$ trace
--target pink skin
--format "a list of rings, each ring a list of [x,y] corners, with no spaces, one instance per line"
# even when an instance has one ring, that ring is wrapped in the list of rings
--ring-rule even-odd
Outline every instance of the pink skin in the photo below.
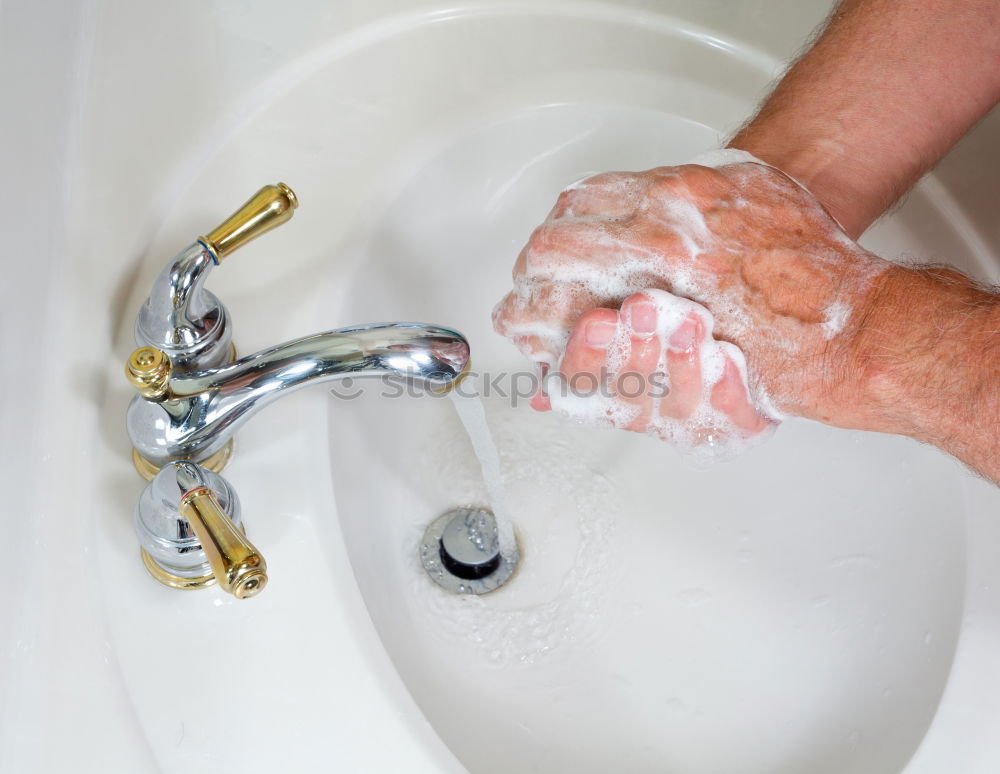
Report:
[[[722,349],[740,347],[751,366],[750,382],[758,391],[768,390],[778,407],[809,416],[813,398],[826,390],[828,371],[821,367],[831,344],[823,331],[824,309],[863,290],[874,257],[853,245],[813,198],[787,177],[763,165],[740,163],[714,169],[694,165],[661,168],[642,173],[606,173],[589,178],[563,192],[545,222],[532,235],[513,268],[515,288],[494,311],[494,327],[545,369],[558,367],[563,379],[611,371],[608,344],[622,325],[629,329],[630,356],[622,371],[650,375],[657,371],[664,348],[656,333],[654,301],[635,291],[650,287],[697,301],[711,312],[715,322],[713,337]],[[683,421],[695,415],[704,400],[746,437],[762,433],[773,424],[759,409],[739,367],[729,354],[719,382],[704,390],[699,347],[705,333],[698,315],[671,333],[664,359],[671,393],[662,399],[618,397],[636,408],[638,416],[625,429],[654,433],[664,418]],[[552,408],[547,395],[537,394],[531,406],[542,411]],[[603,276],[609,281],[604,284],[577,280]],[[777,340],[789,342],[784,348],[773,346]]]
[[[494,326],[533,361],[559,370],[566,380],[577,374],[595,375],[612,366],[602,339],[626,325],[633,361],[623,367],[650,376],[656,369],[652,353],[663,352],[663,343],[651,332],[643,291],[660,291],[701,305],[714,323],[708,340],[696,316],[672,334],[681,337],[663,356],[672,393],[661,400],[637,399],[638,416],[627,429],[647,433],[667,426],[664,422],[720,412],[744,438],[764,432],[772,425],[760,406],[845,427],[866,426],[865,406],[856,399],[865,372],[863,322],[871,317],[889,264],[856,245],[807,191],[781,172],[760,164],[741,162],[713,168],[696,165],[664,167],[638,173],[607,173],[588,178],[563,192],[545,222],[535,230],[513,267],[514,289],[494,309]],[[702,387],[699,349],[711,341],[728,359],[717,384]],[[531,402],[538,411],[552,407],[543,394]],[[745,356],[747,378],[732,357]]]
[[[609,346],[623,325],[627,330],[630,342],[628,359],[618,368],[618,373],[648,375],[658,372],[663,343],[656,331],[656,307],[647,294],[637,293],[624,300],[620,311],[604,308],[593,309],[583,314],[571,334],[560,365],[560,374],[567,383],[595,383],[602,373],[610,373],[615,365],[609,357]],[[646,389],[637,396],[632,395],[637,390],[626,385],[627,394],[618,396],[619,400],[636,407],[636,417],[622,429],[642,433],[656,432],[655,413],[664,418],[683,421],[691,418],[703,399],[700,346],[704,333],[700,317],[690,314],[679,327],[669,334],[666,351],[666,368],[671,388],[658,404]],[[725,415],[745,438],[756,435],[768,429],[773,423],[753,406],[738,366],[727,356],[722,376],[712,387],[709,400],[712,406]],[[532,400],[532,408],[543,411],[552,408],[549,399],[541,390]],[[722,428],[714,430],[716,435],[726,432]]]

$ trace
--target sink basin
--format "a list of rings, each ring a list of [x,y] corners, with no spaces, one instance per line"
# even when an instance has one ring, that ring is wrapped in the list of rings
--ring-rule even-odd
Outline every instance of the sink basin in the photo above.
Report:
[[[496,390],[524,389],[527,363],[490,329],[489,310],[507,288],[513,258],[564,186],[591,172],[679,163],[717,144],[743,120],[780,66],[828,9],[828,2],[581,2],[304,2],[292,8],[193,3],[157,13],[123,0],[92,0],[64,13],[32,3],[0,7],[0,40],[14,141],[3,145],[11,265],[2,293],[5,384],[1,426],[16,440],[3,460],[9,550],[0,613],[0,770],[169,772],[311,770],[438,772],[878,772],[992,774],[1000,765],[993,741],[1000,726],[1000,536],[998,491],[934,450],[900,438],[787,421],[770,442],[729,463],[697,470],[664,444],[647,438],[568,425]],[[454,326],[468,336],[490,426],[501,457],[524,560],[507,586],[482,598],[450,596],[422,574],[417,549],[425,525],[452,506],[489,503],[478,465],[448,397],[383,395],[378,381],[350,400],[317,387],[275,404],[241,430],[227,476],[240,494],[248,533],[267,558],[271,583],[253,602],[161,588],[144,573],[130,522],[142,483],[132,470],[122,421],[130,389],[121,376],[135,314],[163,263],[264,183],[281,179],[293,186],[302,204],[293,222],[223,262],[207,283],[229,308],[241,354],[329,327],[409,318]],[[863,242],[884,256],[947,261],[989,282],[1000,279],[1000,231],[990,210],[1000,169],[1000,116],[992,115]],[[25,78],[14,64],[37,59],[46,53]]]
[[[401,397],[391,388],[371,386],[355,400],[329,400],[329,437],[338,513],[358,581],[383,642],[415,699],[450,748],[471,771],[858,772],[903,771],[931,723],[949,675],[962,622],[966,529],[960,504],[966,473],[935,451],[899,437],[837,430],[802,421],[786,422],[772,441],[735,462],[697,471],[659,440],[573,426],[529,410],[524,392],[503,396],[530,378],[529,366],[491,331],[487,310],[509,272],[510,257],[546,208],[538,192],[549,194],[594,169],[641,169],[685,159],[716,142],[719,129],[698,113],[681,115],[596,102],[543,105],[474,129],[427,155],[404,182],[396,181],[346,254],[356,268],[341,278],[347,319],[396,314],[420,320],[448,310],[448,320],[470,336],[477,382],[495,435],[524,556],[519,574],[501,590],[479,599],[450,595],[421,575],[417,547],[426,523],[455,505],[489,504],[475,455],[450,400]],[[949,226],[933,190],[922,190],[865,240],[885,255],[925,250],[911,224]],[[678,89],[665,77],[662,92]]]

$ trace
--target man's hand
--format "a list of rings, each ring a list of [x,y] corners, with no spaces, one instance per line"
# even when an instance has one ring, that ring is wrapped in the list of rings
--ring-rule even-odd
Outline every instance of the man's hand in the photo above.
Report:
[[[744,162],[713,168],[695,165],[661,168],[642,173],[608,173],[580,182],[563,193],[545,223],[535,231],[514,267],[514,288],[494,311],[494,327],[534,360],[560,370],[565,380],[580,372],[597,373],[603,366],[611,377],[625,369],[652,374],[660,367],[667,373],[671,392],[660,413],[695,417],[699,403],[720,410],[746,436],[765,430],[767,408],[852,427],[857,398],[855,355],[857,333],[888,263],[862,249],[846,236],[812,196],[784,174],[761,164]],[[692,312],[650,340],[650,300],[629,296],[651,287],[698,303],[710,316]],[[691,367],[692,351],[717,347],[728,342],[712,383],[706,383],[700,355],[697,369]],[[622,426],[669,435],[648,419],[654,407],[645,404]],[[745,381],[739,347],[750,368]],[[534,403],[537,409],[549,407],[542,395]]]
[[[701,352],[728,341],[747,355],[748,377],[735,390],[729,368],[717,380],[740,398],[721,408],[703,375],[701,387],[664,357],[673,396],[698,394],[701,408],[721,412],[741,433],[754,434],[735,421],[749,407],[767,414],[768,406],[844,427],[905,434],[938,446],[1000,483],[1000,295],[951,270],[912,270],[880,260],[851,242],[923,174],[1000,99],[1000,4],[993,0],[953,0],[942,14],[921,0],[842,0],[815,44],[794,64],[760,111],[729,143],[783,170],[807,186],[818,200],[776,170],[750,163],[712,169],[690,166],[596,176],[565,191],[547,221],[535,232],[514,268],[514,289],[494,311],[495,327],[546,368],[562,367],[564,377],[622,363],[622,354],[588,345],[588,331],[627,339],[622,330],[636,324],[630,311],[616,312],[630,295],[653,287],[699,303],[714,316],[715,339],[701,341]],[[629,428],[650,430],[663,403],[641,408]],[[658,333],[652,346],[671,348]],[[535,406],[547,409],[548,399],[537,395]]]
[[[768,430],[775,409],[842,427],[904,434],[940,447],[1000,483],[1000,296],[952,270],[907,269],[866,252],[846,236],[812,196],[784,174],[758,163],[732,163],[716,169],[695,165],[599,175],[564,191],[546,222],[536,230],[514,266],[514,288],[494,310],[495,327],[535,361],[560,372],[565,383],[589,375],[608,380],[611,404],[582,407],[553,396],[565,413],[602,418],[630,430],[656,433],[688,447],[719,438],[745,440]],[[655,385],[664,376],[668,394],[624,395],[621,375],[638,373]],[[549,409],[549,397],[538,395],[532,405]]]
[[[547,381],[549,393],[537,395],[532,405],[543,410],[550,407],[578,421],[607,424],[632,431],[654,434],[687,452],[707,451],[714,459],[741,451],[748,441],[762,436],[775,425],[773,419],[753,405],[748,393],[745,358],[735,345],[712,338],[713,318],[703,306],[660,290],[649,290],[628,297],[618,310],[599,308],[586,312],[577,323],[560,364],[559,379]]]

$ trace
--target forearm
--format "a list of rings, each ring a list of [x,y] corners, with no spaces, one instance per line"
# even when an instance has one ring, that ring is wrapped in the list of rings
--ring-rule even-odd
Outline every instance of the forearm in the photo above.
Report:
[[[795,177],[815,195],[853,238],[858,236],[949,150],[951,146],[1000,99],[1000,3],[995,0],[846,0],[837,8],[815,45],[795,63],[754,118],[730,142]]]
[[[895,266],[887,271],[869,300],[852,345],[851,366],[860,385],[856,395],[859,424],[863,429],[904,434],[941,448],[1000,484],[1000,295],[977,286],[961,274],[947,269],[918,270]]]

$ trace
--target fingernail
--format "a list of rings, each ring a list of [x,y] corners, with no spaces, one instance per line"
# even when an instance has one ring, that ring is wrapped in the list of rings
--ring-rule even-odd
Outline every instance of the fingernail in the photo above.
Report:
[[[635,333],[646,335],[650,335],[656,332],[658,324],[658,310],[653,304],[646,302],[640,302],[630,306],[630,326]]]
[[[691,350],[694,346],[698,337],[698,322],[688,317],[684,322],[670,337],[668,344],[671,350],[685,352]]]
[[[610,343],[616,331],[617,327],[615,323],[604,321],[594,321],[587,324],[585,335],[585,339],[587,344],[593,347],[607,347]]]

